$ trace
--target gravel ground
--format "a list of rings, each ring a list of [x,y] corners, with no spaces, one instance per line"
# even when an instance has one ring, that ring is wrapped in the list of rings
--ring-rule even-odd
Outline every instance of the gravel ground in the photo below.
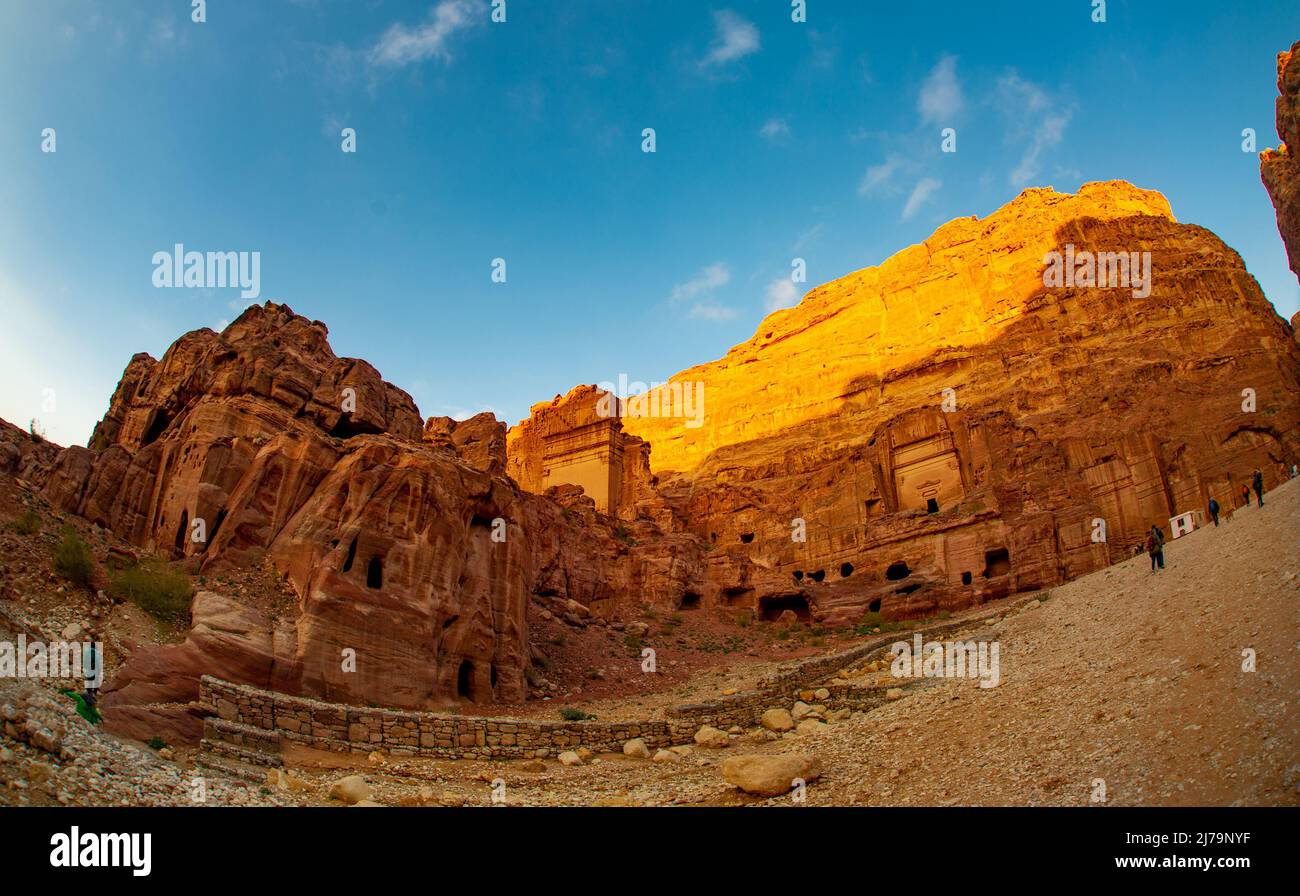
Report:
[[[682,748],[670,762],[602,754],[570,767],[553,759],[496,763],[339,756],[298,750],[286,756],[295,788],[247,786],[212,774],[206,778],[209,804],[327,804],[330,785],[355,773],[367,780],[373,802],[392,805],[775,805],[1300,805],[1300,727],[1295,700],[1300,683],[1296,533],[1300,531],[1300,480],[1267,494],[1265,507],[1244,509],[1220,528],[1201,529],[1167,546],[1167,570],[1153,575],[1143,555],[1067,584],[951,639],[997,640],[1000,650],[1000,685],[985,689],[968,679],[928,679],[872,712],[855,714],[811,733],[778,735],[758,729],[734,733],[726,749]],[[65,756],[30,745],[30,732],[0,739],[0,803],[157,804],[190,805],[191,770],[81,724],[69,709],[29,683],[2,682],[0,708],[36,716],[43,727],[62,725]],[[813,753],[823,772],[802,794],[767,798],[747,796],[723,780],[719,767],[726,757],[743,753],[767,755],[797,751]],[[877,684],[892,680],[884,670],[859,677]],[[1243,670],[1245,650],[1254,652],[1255,671]],[[20,697],[42,705],[19,708]]]

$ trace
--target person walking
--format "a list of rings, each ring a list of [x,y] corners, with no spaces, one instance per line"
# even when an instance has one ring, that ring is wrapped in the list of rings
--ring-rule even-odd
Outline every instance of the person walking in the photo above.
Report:
[[[1243,500],[1243,505],[1248,508],[1250,504],[1250,494],[1249,485],[1243,484],[1241,491],[1241,495]]]
[[[1208,504],[1208,510],[1215,527],[1219,527],[1219,518],[1220,506],[1216,500],[1212,497],[1211,497]]]
[[[1151,559],[1151,566],[1153,574],[1164,568],[1163,548],[1164,544],[1163,534],[1158,526],[1153,525],[1147,537],[1146,544],[1146,549]]]
[[[1263,488],[1263,479],[1261,471],[1256,469],[1252,477],[1251,484],[1256,494],[1259,508],[1264,505],[1262,496]]]
[[[82,656],[82,670],[85,689],[82,696],[86,704],[93,709],[97,707],[98,693],[103,681],[103,655],[96,638],[96,632],[92,629],[88,629],[85,634],[86,640],[83,645]]]

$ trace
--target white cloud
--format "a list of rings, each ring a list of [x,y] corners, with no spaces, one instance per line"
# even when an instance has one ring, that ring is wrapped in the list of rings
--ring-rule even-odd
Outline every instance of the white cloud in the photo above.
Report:
[[[915,186],[906,203],[902,212],[902,219],[906,220],[911,218],[919,209],[941,186],[941,182],[932,178],[923,178]]]
[[[905,161],[901,156],[891,155],[883,162],[868,168],[858,188],[859,196],[867,196],[874,195],[892,186],[895,176],[903,169]]]
[[[151,33],[151,38],[154,43],[161,44],[167,44],[172,42],[175,38],[175,31],[171,22],[164,19],[159,19],[154,22]]]
[[[688,312],[688,317],[716,321],[732,320],[736,315],[736,310],[710,300],[696,303]]]
[[[719,262],[705,268],[685,283],[678,284],[673,287],[670,302],[678,303],[709,292],[726,284],[730,281],[730,272],[725,263]]]
[[[1060,144],[1073,113],[1072,109],[1049,96],[1045,90],[1011,72],[998,80],[996,98],[997,104],[1008,123],[1007,139],[1010,143],[1024,146],[1024,151],[1018,163],[1008,176],[1011,185],[1017,187],[1029,186],[1039,175],[1044,154]]]
[[[793,281],[787,275],[772,281],[767,288],[765,296],[765,308],[768,313],[795,305],[799,300],[798,292]]]
[[[716,33],[713,45],[701,64],[707,67],[723,65],[740,59],[760,49],[759,31],[755,25],[729,10],[714,11],[714,18]]]
[[[824,222],[818,222],[810,228],[799,235],[791,247],[791,251],[798,253],[808,246],[814,243],[825,231],[826,227]]]
[[[760,130],[760,135],[769,140],[775,140],[784,137],[789,136],[790,130],[787,120],[774,118],[767,121]]]
[[[730,272],[725,263],[719,262],[708,266],[687,281],[674,286],[669,300],[672,305],[679,305],[690,300],[693,304],[687,311],[687,317],[717,321],[730,319],[736,316],[736,311],[715,301],[712,296],[713,291],[729,283],[731,278]]]
[[[476,24],[476,4],[468,0],[442,0],[429,12],[428,21],[412,28],[397,22],[390,26],[370,51],[368,57],[371,64],[380,67],[399,67],[433,58],[445,61],[450,58],[449,41],[454,34]]]
[[[918,100],[918,106],[923,122],[930,124],[950,125],[964,105],[962,90],[955,71],[956,57],[950,55],[941,57],[926,79],[922,86]]]

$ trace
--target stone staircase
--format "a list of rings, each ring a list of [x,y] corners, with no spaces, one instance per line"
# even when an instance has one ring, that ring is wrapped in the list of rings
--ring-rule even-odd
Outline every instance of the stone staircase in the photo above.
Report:
[[[210,716],[204,723],[204,733],[199,752],[195,757],[195,764],[227,775],[258,784],[265,784],[267,769],[280,767],[284,764],[280,755],[281,737],[279,733]]]

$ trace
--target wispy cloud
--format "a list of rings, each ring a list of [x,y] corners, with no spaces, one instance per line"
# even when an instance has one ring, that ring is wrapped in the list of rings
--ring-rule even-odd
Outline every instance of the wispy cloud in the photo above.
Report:
[[[920,208],[941,186],[941,182],[933,178],[927,177],[918,182],[912,191],[902,211],[902,220],[909,220]]]
[[[686,282],[675,285],[669,300],[678,303],[708,292],[727,284],[730,280],[730,272],[725,263],[719,262],[708,266]]]
[[[814,225],[800,234],[791,246],[791,251],[797,253],[814,243],[818,240],[825,230],[826,226],[824,222],[819,222]]]
[[[962,88],[956,74],[956,57],[949,55],[942,57],[931,71],[922,86],[918,99],[918,108],[924,123],[946,125],[951,124],[956,115],[962,110],[964,103]]]
[[[765,310],[770,313],[779,309],[791,307],[797,303],[799,299],[798,292],[792,280],[787,275],[774,280],[769,284],[765,293]]]
[[[711,300],[696,303],[689,310],[688,317],[713,321],[723,321],[735,318],[737,313],[734,309],[720,304]]]
[[[736,314],[735,310],[717,302],[712,295],[714,291],[730,282],[731,276],[730,271],[725,263],[717,262],[705,268],[688,280],[674,286],[668,301],[675,306],[690,302],[691,306],[687,311],[688,317],[719,321],[733,318]]]
[[[1029,186],[1039,175],[1044,155],[1062,142],[1065,131],[1072,117],[1073,109],[1059,100],[1051,97],[1042,87],[1023,79],[1016,72],[1011,72],[999,79],[996,91],[996,103],[1008,125],[1006,141],[1026,147],[1018,163],[1010,173],[1008,179],[1013,187]]]
[[[790,128],[788,122],[784,119],[773,118],[767,121],[760,130],[760,135],[766,139],[774,141],[790,135]]]
[[[903,171],[907,161],[901,156],[897,155],[890,155],[886,160],[868,168],[858,187],[859,196],[874,196],[892,187],[896,176]]]
[[[713,13],[716,33],[713,45],[700,64],[706,67],[717,67],[740,59],[757,51],[760,47],[760,37],[757,27],[731,10],[721,10]]]
[[[471,0],[441,0],[430,10],[425,23],[413,27],[396,22],[388,28],[368,53],[368,60],[372,66],[394,68],[433,59],[447,61],[451,56],[449,44],[453,36],[481,21],[481,6]]]

